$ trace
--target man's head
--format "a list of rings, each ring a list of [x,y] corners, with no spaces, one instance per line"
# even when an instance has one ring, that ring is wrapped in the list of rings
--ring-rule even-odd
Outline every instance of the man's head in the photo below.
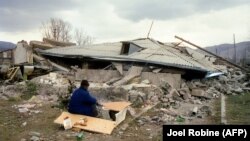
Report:
[[[81,83],[81,87],[86,88],[84,89],[88,89],[89,85],[89,82],[86,80],[82,80]]]

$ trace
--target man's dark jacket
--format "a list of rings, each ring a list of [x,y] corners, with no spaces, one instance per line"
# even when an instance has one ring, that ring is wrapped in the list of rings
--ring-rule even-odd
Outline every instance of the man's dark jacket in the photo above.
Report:
[[[94,109],[97,102],[97,100],[89,94],[89,93],[85,88],[81,87],[77,89],[73,92],[73,95],[72,95],[69,103],[68,110],[70,113],[86,115],[91,116],[95,116],[94,113]]]

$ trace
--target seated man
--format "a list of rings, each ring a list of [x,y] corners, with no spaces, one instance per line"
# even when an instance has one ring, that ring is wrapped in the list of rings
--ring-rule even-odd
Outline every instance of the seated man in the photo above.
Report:
[[[68,109],[69,112],[75,114],[80,114],[95,117],[98,115],[96,107],[96,105],[99,105],[96,99],[97,98],[92,97],[88,91],[89,84],[87,80],[82,80],[81,82],[81,86],[73,92],[73,96],[72,94],[69,104]]]

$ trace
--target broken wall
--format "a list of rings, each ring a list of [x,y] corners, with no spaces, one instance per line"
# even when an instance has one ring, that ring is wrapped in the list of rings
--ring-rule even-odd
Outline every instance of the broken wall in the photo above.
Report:
[[[0,52],[0,64],[11,64],[12,62],[12,58],[13,60],[12,55],[13,57],[13,51],[11,50],[6,51]]]
[[[79,81],[83,80],[81,79],[86,79],[91,82],[102,83],[104,83],[112,79],[122,77],[118,71],[114,70],[103,70],[85,69],[81,69],[76,72],[75,79]],[[181,74],[165,73],[160,73],[146,72],[142,72],[141,75],[141,80],[149,80],[149,82],[155,85],[159,86],[167,82],[168,83],[174,88],[178,89],[179,87],[180,89],[181,78]],[[128,72],[124,72],[125,75]]]
[[[32,48],[26,43],[28,42],[20,42],[16,45],[18,46],[14,49],[14,64],[30,63],[33,63],[33,53]]]
[[[77,70],[76,77],[75,79],[79,81],[85,79],[86,79],[91,82],[95,82],[104,83],[112,79],[113,78],[121,77],[120,73],[118,71],[114,70],[102,70],[86,69],[80,69],[82,70]]]
[[[148,79],[150,82],[151,83],[155,85],[159,86],[167,82],[168,83],[172,86],[172,87],[177,89],[180,88],[181,80],[181,74],[164,73],[158,73],[146,72],[142,72],[141,76],[142,80],[144,80]]]

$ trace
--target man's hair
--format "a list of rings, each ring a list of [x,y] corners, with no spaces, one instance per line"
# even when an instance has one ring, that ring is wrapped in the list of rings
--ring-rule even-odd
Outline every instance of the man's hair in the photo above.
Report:
[[[89,82],[86,80],[82,80],[81,83],[82,88],[84,86],[89,86]]]

